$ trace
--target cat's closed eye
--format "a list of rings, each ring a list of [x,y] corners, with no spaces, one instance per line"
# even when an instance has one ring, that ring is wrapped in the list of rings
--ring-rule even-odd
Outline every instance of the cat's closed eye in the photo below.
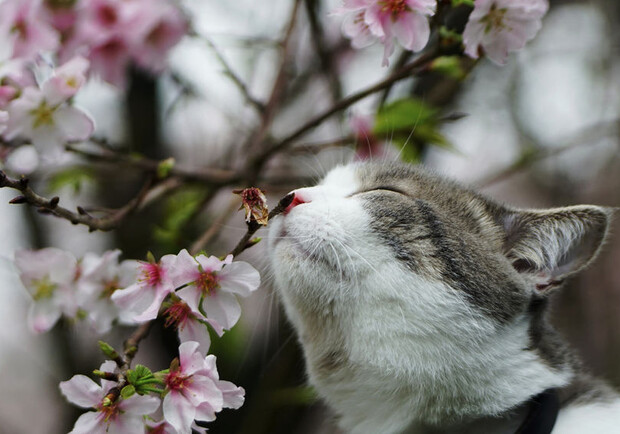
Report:
[[[361,194],[368,193],[386,191],[396,193],[405,196],[409,197],[409,194],[395,187],[389,186],[379,186],[372,188],[363,190],[352,193],[349,197]]]

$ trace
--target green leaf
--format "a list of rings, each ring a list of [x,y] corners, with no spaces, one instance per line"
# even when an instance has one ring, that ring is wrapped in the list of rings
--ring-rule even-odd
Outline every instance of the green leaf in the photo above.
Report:
[[[124,399],[126,399],[132,396],[136,393],[136,390],[133,385],[127,385],[121,389],[121,397]]]
[[[463,80],[467,75],[467,74],[462,67],[461,59],[460,56],[441,56],[433,61],[430,65],[430,70],[438,72],[448,77],[452,78],[456,80]]]
[[[438,113],[437,109],[432,108],[417,98],[408,98],[395,101],[383,107],[376,115],[373,133],[380,138],[383,136],[391,137],[389,136],[396,131],[401,131],[406,130],[410,132],[420,125],[428,122],[436,117]]]
[[[185,232],[185,225],[198,209],[207,191],[204,187],[190,187],[177,192],[169,197],[164,206],[164,218],[160,225],[155,227],[153,236],[155,240],[167,247],[167,250],[176,250],[182,242],[182,236]]]
[[[412,163],[419,163],[421,152],[426,145],[433,145],[452,150],[456,149],[439,130],[441,122],[439,119],[440,111],[429,106],[419,99],[413,98],[408,98],[396,101],[384,107],[377,113],[373,133],[379,140],[383,138],[392,142],[398,149],[403,160]]]
[[[161,179],[166,178],[176,163],[174,158],[170,156],[170,158],[163,160],[158,164],[157,169],[157,176]]]
[[[149,377],[153,375],[151,370],[147,367],[143,365],[139,364],[134,368],[133,372],[134,370],[137,374],[139,379],[140,378]]]
[[[99,341],[98,343],[101,350],[107,357],[113,360],[119,357],[119,355],[111,345],[103,341]]]
[[[83,184],[95,182],[95,176],[93,171],[91,168],[83,166],[74,166],[59,171],[51,175],[48,181],[48,188],[50,192],[55,192],[67,187],[71,187],[76,194],[82,189]]]

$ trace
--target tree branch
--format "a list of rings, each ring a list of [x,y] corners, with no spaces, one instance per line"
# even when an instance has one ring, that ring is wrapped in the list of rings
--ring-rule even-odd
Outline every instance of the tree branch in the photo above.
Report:
[[[56,196],[49,199],[39,195],[33,191],[29,184],[29,178],[23,177],[18,180],[9,178],[3,171],[0,171],[0,188],[6,187],[16,189],[23,194],[16,197],[8,203],[17,204],[27,203],[38,208],[38,211],[44,214],[51,214],[69,221],[73,224],[81,224],[89,227],[90,232],[97,230],[106,231],[113,229],[128,215],[134,212],[140,205],[152,186],[152,179],[147,180],[138,195],[131,200],[124,206],[114,211],[107,217],[97,218],[90,215],[81,207],[77,207],[77,212],[70,211],[69,209],[59,206],[59,198]]]
[[[409,78],[423,70],[427,67],[429,63],[440,55],[441,51],[438,47],[434,47],[421,55],[409,64],[400,69],[377,83],[359,91],[339,101],[331,107],[312,118],[300,127],[265,150],[248,163],[250,163],[248,172],[257,172],[270,157],[288,147],[289,145],[309,131],[316,127],[335,114],[347,108],[357,102],[373,94],[382,90],[396,82],[405,78]]]

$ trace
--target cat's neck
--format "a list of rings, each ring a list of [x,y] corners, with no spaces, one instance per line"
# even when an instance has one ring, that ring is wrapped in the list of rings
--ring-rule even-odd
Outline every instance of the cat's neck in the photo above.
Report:
[[[364,309],[359,305],[349,311],[356,313],[345,318],[348,328],[349,365],[341,366],[332,374],[316,369],[321,351],[332,338],[328,334],[318,333],[316,343],[306,342],[305,348],[309,353],[311,378],[326,394],[325,398],[343,417],[341,424],[351,433],[379,432],[388,433],[402,432],[405,427],[415,425],[415,433],[452,433],[481,432],[479,426],[492,424],[498,427],[493,432],[513,432],[523,419],[528,400],[547,389],[566,386],[574,376],[572,365],[566,361],[558,366],[552,366],[542,358],[536,348],[530,348],[530,322],[527,316],[492,333],[488,330],[481,332],[479,345],[472,345],[471,335],[466,340],[460,333],[425,324],[416,329],[411,318],[401,318],[409,323],[407,335],[402,333],[403,326],[396,317],[391,317],[374,303],[370,309]],[[437,318],[438,324],[451,324],[451,318]],[[331,324],[332,335],[338,324]],[[409,314],[415,315],[413,308]]]

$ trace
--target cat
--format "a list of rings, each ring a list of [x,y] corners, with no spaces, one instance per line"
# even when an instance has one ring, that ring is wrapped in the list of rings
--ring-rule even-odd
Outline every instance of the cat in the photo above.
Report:
[[[591,263],[606,237],[612,209],[596,206],[574,206],[542,210],[520,210],[503,205],[422,168],[399,163],[366,163],[342,165],[330,171],[318,185],[293,191],[294,199],[283,214],[270,222],[269,247],[275,285],[287,315],[296,331],[304,353],[309,381],[332,410],[342,431],[353,434],[490,433],[537,432],[523,428],[546,423],[554,434],[583,433],[620,433],[620,396],[608,386],[584,373],[579,361],[545,319],[549,297],[564,281]],[[536,406],[543,406],[542,416],[536,414]]]

